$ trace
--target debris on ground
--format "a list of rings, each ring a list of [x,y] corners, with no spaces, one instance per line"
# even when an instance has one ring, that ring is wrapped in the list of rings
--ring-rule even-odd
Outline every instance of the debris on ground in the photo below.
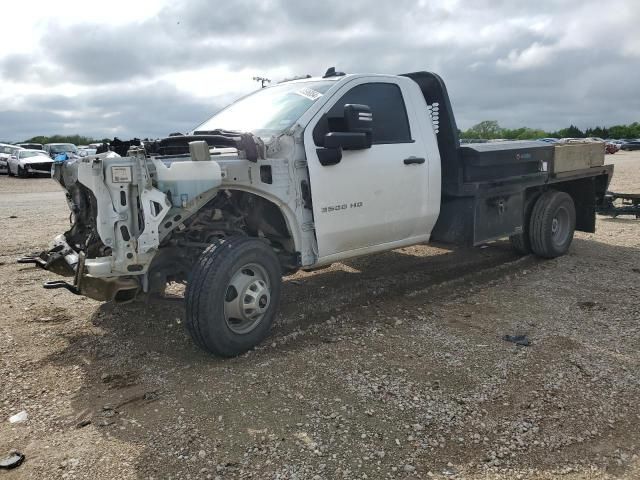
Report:
[[[597,310],[604,311],[606,308],[602,305],[599,303],[595,301],[582,301],[577,303],[578,307],[585,310]]]
[[[531,345],[531,341],[527,338],[527,335],[504,335],[503,340],[516,344],[518,346],[529,346]]]
[[[76,428],[79,429],[89,425],[92,423],[91,420],[87,419],[81,421],[76,424]]]
[[[7,457],[0,459],[0,469],[7,469],[7,470],[11,469],[16,468],[22,464],[25,459],[25,455],[17,451],[12,451]]]
[[[28,420],[28,416],[27,412],[23,410],[23,411],[9,417],[9,422],[12,423],[20,423],[24,422]]]

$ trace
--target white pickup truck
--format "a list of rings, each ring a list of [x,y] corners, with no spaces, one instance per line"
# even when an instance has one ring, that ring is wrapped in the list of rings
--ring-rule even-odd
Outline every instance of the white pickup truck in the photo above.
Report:
[[[355,257],[434,240],[473,246],[508,236],[518,251],[549,258],[565,254],[576,230],[595,231],[595,206],[602,200],[614,169],[601,161],[571,157],[571,167],[545,142],[514,142],[460,146],[457,129],[445,85],[439,76],[425,71],[402,75],[343,74],[330,69],[324,77],[291,81],[256,91],[227,107],[186,135],[177,135],[129,149],[123,158],[112,152],[54,163],[53,175],[65,189],[73,220],[70,230],[56,238],[50,251],[19,259],[74,278],[73,282],[48,281],[44,288],[61,288],[102,301],[128,302],[142,293],[162,293],[168,282],[186,282],[186,324],[197,345],[217,355],[233,356],[249,350],[266,337],[278,308],[283,274],[302,269],[310,269]]]

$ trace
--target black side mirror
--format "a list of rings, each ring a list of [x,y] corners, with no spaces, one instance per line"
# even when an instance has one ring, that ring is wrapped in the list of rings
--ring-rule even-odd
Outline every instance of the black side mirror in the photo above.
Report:
[[[325,135],[324,142],[324,148],[341,148],[347,150],[357,150],[369,148],[371,147],[371,137],[365,133],[353,132],[330,132]]]
[[[342,158],[342,150],[357,150],[371,148],[372,143],[373,117],[370,107],[366,105],[356,104],[346,104],[344,107],[343,117],[337,119],[341,121],[336,126],[338,131],[332,131],[325,134],[322,140],[323,148],[316,149],[321,164],[325,166],[339,163]]]
[[[356,104],[346,104],[344,107],[344,119],[346,132],[359,133],[364,133],[368,138],[368,149],[371,145],[371,141],[373,124],[373,117],[371,109],[368,105]]]

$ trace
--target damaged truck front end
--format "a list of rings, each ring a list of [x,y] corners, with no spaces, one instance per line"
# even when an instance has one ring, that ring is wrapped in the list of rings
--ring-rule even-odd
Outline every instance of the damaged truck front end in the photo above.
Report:
[[[45,288],[59,288],[101,301],[129,302],[141,294],[164,295],[168,283],[184,284],[185,326],[198,345],[220,356],[235,356],[254,347],[267,336],[277,311],[283,275],[316,265],[319,257],[304,136],[306,123],[337,79],[303,79],[271,86],[249,94],[219,112],[186,135],[174,134],[157,141],[115,141],[109,146],[113,151],[91,156],[70,158],[54,163],[53,176],[64,189],[71,212],[71,229],[55,238],[50,250],[19,259],[69,278],[45,283]]]
[[[262,142],[251,135],[233,136],[225,132],[214,135],[170,137],[161,141],[130,149],[125,157],[109,152],[95,156],[70,159],[54,164],[52,176],[63,186],[71,213],[71,228],[54,239],[50,250],[20,259],[20,263],[31,263],[63,276],[72,277],[73,281],[58,280],[45,283],[45,289],[61,288],[101,301],[127,302],[134,299],[139,293],[163,289],[172,273],[187,275],[190,256],[196,256],[202,250],[171,249],[171,244],[161,245],[172,236],[173,230],[186,228],[184,223],[218,194],[222,179],[222,172],[218,162],[210,158],[211,143],[223,150],[233,150],[231,157],[237,158],[242,146],[242,156],[256,160]],[[149,271],[155,267],[165,268],[160,274]],[[152,286],[155,277],[162,285]],[[170,278],[177,281],[185,278]]]
[[[159,244],[159,224],[166,216],[171,206],[166,194],[153,187],[144,151],[138,151],[127,157],[121,157],[108,153],[92,157],[68,160],[54,165],[53,176],[64,187],[71,212],[72,228],[55,238],[51,249],[37,256],[20,259],[24,263],[34,263],[56,273],[75,278],[73,284],[62,281],[47,282],[44,288],[66,288],[72,292],[103,301],[125,301],[133,299],[142,288],[142,277],[151,261]]]

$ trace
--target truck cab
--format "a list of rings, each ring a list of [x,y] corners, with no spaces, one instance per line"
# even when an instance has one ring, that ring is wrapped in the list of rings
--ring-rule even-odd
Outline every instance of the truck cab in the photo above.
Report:
[[[74,221],[70,230],[55,238],[51,250],[21,260],[73,278],[73,284],[59,280],[47,283],[44,288],[62,288],[103,301],[131,301],[140,294],[162,293],[168,282],[185,282],[186,324],[197,345],[221,356],[235,356],[258,344],[267,334],[277,310],[282,275],[303,268],[317,268],[340,260],[434,240],[470,246],[509,236],[516,250],[552,259],[567,252],[575,229],[594,231],[595,205],[603,199],[613,169],[596,155],[557,155],[553,146],[540,141],[461,146],[447,90],[441,77],[427,71],[400,75],[342,74],[330,69],[323,78],[307,78],[264,88],[235,102],[189,132],[131,147],[124,158],[114,152],[56,160],[53,175],[64,188]],[[571,168],[563,168],[571,156]]]
[[[431,116],[424,98],[417,84],[409,78],[389,75],[353,75],[342,79],[320,104],[315,105],[300,119],[304,129],[303,139],[313,202],[312,203],[318,253],[317,264],[327,264],[337,260],[427,241],[439,214],[441,193],[440,158]],[[345,106],[368,106],[359,126],[345,126]],[[365,144],[357,146],[343,144],[347,130],[368,129],[370,138]],[[336,158],[327,163],[324,159],[332,155]],[[331,143],[335,134],[343,134]]]

